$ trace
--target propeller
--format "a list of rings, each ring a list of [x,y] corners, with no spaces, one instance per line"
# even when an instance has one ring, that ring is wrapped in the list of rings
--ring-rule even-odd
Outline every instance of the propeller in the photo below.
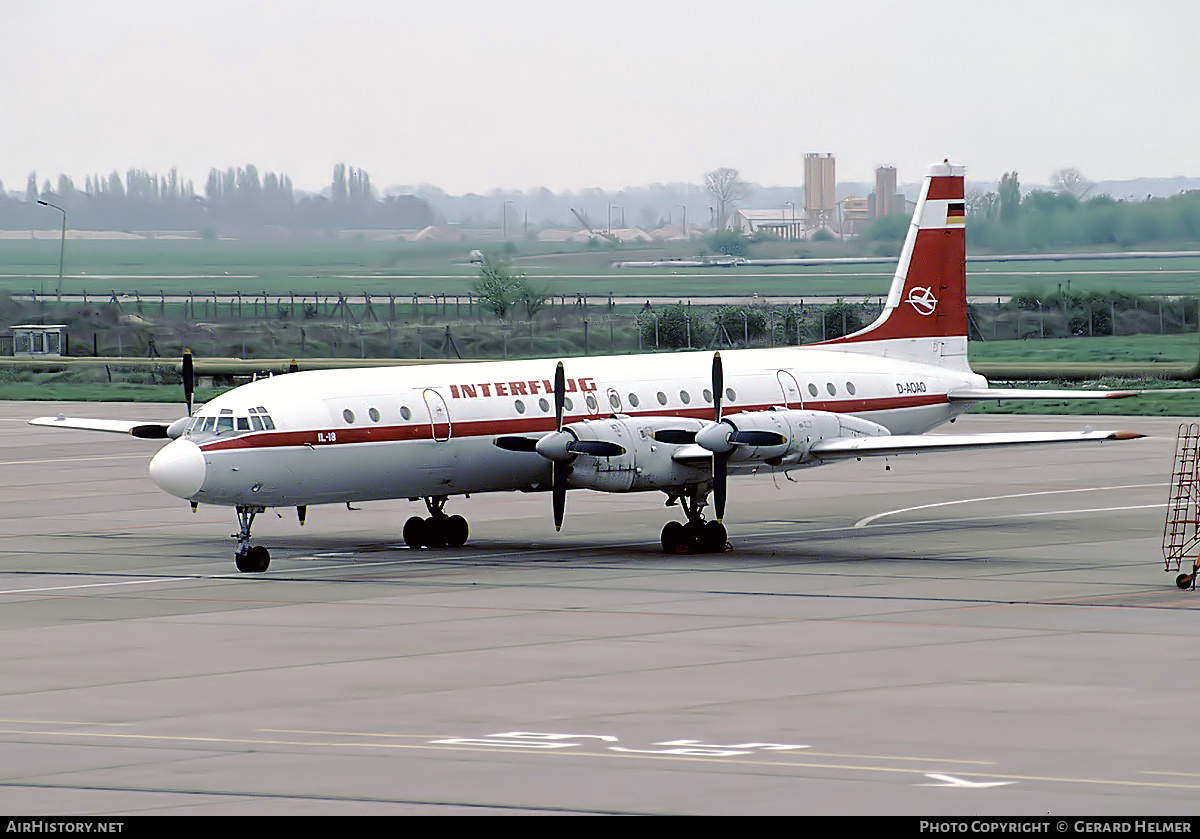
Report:
[[[501,436],[493,440],[494,445],[504,450],[523,453],[536,452],[551,462],[551,481],[554,522],[557,530],[561,530],[565,514],[565,501],[572,461],[580,454],[602,457],[614,457],[625,453],[627,449],[615,443],[599,440],[580,440],[574,432],[564,429],[565,385],[565,371],[563,363],[559,361],[555,373],[553,390],[555,413],[555,430],[537,439],[521,436]]]
[[[738,431],[731,423],[722,421],[721,404],[724,389],[723,376],[723,366],[719,351],[714,355],[712,369],[712,386],[714,405],[714,422],[694,434],[694,442],[713,453],[713,499],[717,522],[722,522],[727,496],[728,462],[731,454],[739,446],[761,447],[783,445],[788,439],[776,432],[755,430]]]
[[[182,379],[187,411],[187,416],[179,419],[168,425],[158,424],[148,424],[135,426],[129,431],[132,436],[145,439],[175,439],[181,437],[191,420],[194,408],[194,388],[195,380],[192,355],[190,349],[185,349],[182,359]]]

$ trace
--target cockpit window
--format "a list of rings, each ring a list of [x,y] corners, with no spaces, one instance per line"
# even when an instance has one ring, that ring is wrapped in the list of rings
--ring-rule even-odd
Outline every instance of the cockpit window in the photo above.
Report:
[[[219,416],[197,416],[190,422],[186,431],[186,437],[193,439],[204,438],[216,435],[224,435],[257,431],[275,430],[275,425],[262,407],[248,409],[249,416],[233,416],[233,410],[223,408]]]

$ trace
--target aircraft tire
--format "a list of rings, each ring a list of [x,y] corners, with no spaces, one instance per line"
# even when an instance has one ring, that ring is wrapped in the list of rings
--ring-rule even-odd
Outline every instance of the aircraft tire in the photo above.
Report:
[[[447,544],[447,528],[446,523],[448,519],[444,516],[432,516],[424,520],[425,543],[428,547],[433,548],[442,547]]]
[[[715,521],[708,521],[703,527],[701,542],[702,550],[706,552],[723,552],[727,541],[727,531],[722,523]]]
[[[412,549],[418,549],[426,545],[426,524],[425,519],[415,516],[407,520],[403,528],[402,535],[404,542]]]
[[[469,526],[467,521],[462,515],[455,515],[449,517],[444,523],[444,532],[446,544],[451,547],[459,547],[465,544],[469,536]]]
[[[661,535],[661,543],[664,552],[670,554],[682,553],[688,542],[682,522],[672,520],[664,526]]]

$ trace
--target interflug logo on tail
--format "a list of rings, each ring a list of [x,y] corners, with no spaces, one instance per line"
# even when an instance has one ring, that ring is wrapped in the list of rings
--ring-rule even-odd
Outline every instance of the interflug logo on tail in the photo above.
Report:
[[[905,301],[913,306],[917,312],[925,317],[934,313],[938,301],[930,287],[914,287],[910,291]]]

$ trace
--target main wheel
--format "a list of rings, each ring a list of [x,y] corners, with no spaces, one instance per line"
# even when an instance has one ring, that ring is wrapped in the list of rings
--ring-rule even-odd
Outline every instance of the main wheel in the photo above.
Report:
[[[445,523],[444,532],[446,544],[451,547],[458,547],[465,544],[469,535],[469,528],[467,520],[462,515],[455,515],[448,518]]]
[[[433,548],[445,546],[447,543],[447,517],[443,516],[432,516],[424,520],[425,534],[425,542],[428,547]]]
[[[1188,589],[1192,584],[1195,575],[1187,574],[1179,574],[1176,579],[1176,585],[1182,590]]]
[[[414,516],[407,520],[402,531],[402,536],[406,544],[413,549],[418,549],[426,545],[426,527],[425,520],[419,517]]]
[[[727,533],[726,529],[722,523],[715,521],[710,521],[704,524],[701,540],[701,548],[706,552],[723,552],[727,541]]]
[[[662,530],[661,537],[661,543],[664,552],[670,554],[682,553],[687,544],[684,526],[681,522],[673,520],[667,523]]]

